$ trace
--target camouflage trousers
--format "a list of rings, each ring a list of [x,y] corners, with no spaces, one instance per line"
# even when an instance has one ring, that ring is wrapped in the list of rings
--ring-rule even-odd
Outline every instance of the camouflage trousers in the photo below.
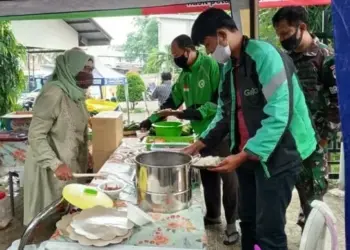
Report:
[[[301,172],[297,181],[296,186],[299,195],[301,210],[297,224],[303,228],[305,224],[306,220],[312,209],[311,204],[312,200],[323,200],[323,196],[327,191],[328,186],[327,175],[328,171],[327,150],[319,146],[318,146],[311,156],[304,161]]]

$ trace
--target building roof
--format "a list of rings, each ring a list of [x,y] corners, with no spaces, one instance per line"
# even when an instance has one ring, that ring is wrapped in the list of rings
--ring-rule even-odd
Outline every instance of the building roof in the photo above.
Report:
[[[79,46],[86,46],[109,45],[112,39],[112,37],[96,22],[91,18],[86,18],[88,19],[64,19],[65,22],[69,25],[75,30],[76,30],[79,36]]]

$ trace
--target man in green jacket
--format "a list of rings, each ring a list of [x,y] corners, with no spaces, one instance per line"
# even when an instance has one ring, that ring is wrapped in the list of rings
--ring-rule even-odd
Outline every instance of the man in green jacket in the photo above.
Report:
[[[193,128],[196,134],[200,134],[204,132],[216,114],[218,93],[218,87],[220,75],[218,63],[210,57],[201,53],[196,50],[190,37],[186,35],[180,35],[171,43],[171,48],[175,64],[183,69],[177,81],[174,85],[170,96],[167,100],[161,107],[161,111],[154,114],[145,121],[141,123],[141,128],[149,129],[152,123],[156,122],[169,116],[175,116],[180,119],[190,120]],[[223,182],[223,203],[227,224],[226,232],[224,238],[224,244],[229,245],[234,244],[240,239],[235,226],[237,210],[237,178],[235,172],[221,174],[208,171],[209,170],[201,170],[200,173],[204,191],[205,202],[207,210],[205,221],[206,225],[220,224],[221,202],[221,178]],[[228,140],[223,138],[220,145],[211,149],[205,149],[199,153],[203,156],[217,156],[226,157],[229,153],[229,149]],[[184,102],[187,108],[182,111],[176,111]]]
[[[291,199],[293,189],[303,161],[312,154],[316,147],[316,138],[303,93],[300,87],[292,60],[286,54],[282,53],[269,43],[245,37],[238,29],[233,19],[224,11],[220,9],[210,8],[199,15],[192,27],[192,38],[195,45],[202,44],[206,47],[207,52],[220,63],[224,63],[219,88],[219,95],[217,112],[216,116],[205,132],[201,134],[200,139],[183,151],[191,154],[203,149],[212,147],[221,143],[222,138],[230,133],[231,154],[216,167],[210,170],[217,172],[228,172],[236,170],[238,176],[240,188],[239,218],[242,235],[241,245],[243,250],[253,250],[256,243],[262,250],[288,250],[287,237],[285,232],[286,216],[286,211]]]

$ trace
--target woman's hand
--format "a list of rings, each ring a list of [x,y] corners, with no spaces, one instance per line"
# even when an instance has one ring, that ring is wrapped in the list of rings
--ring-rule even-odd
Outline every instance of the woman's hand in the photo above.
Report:
[[[58,179],[63,181],[67,181],[72,179],[73,177],[71,169],[65,164],[60,164],[55,171],[55,174]]]

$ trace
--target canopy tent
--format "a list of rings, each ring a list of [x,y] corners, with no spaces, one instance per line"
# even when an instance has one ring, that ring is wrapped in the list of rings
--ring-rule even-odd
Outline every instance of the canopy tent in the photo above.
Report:
[[[97,1],[93,0],[62,0],[58,1],[44,0],[26,0],[22,1],[0,1],[0,19],[16,20],[23,19],[46,19],[51,18],[62,19],[66,17],[72,18],[85,17],[115,16],[118,15],[131,15],[152,14],[151,10],[158,10],[154,7],[163,6],[185,6],[188,10],[190,4],[204,2],[200,0],[101,0]],[[350,32],[348,26],[350,19],[349,11],[350,7],[350,2],[342,0],[332,0],[333,10],[336,52],[337,82],[339,90],[339,98],[342,120],[342,128],[345,152],[345,160],[346,166],[350,166],[350,89],[347,85],[348,76],[350,73],[350,46],[349,42]],[[240,23],[239,12],[240,9],[250,9],[250,18],[251,36],[257,35],[257,25],[258,21],[257,8],[257,1],[251,0],[230,0],[231,8],[234,19]],[[259,0],[260,7],[277,7],[289,5],[304,5],[329,4],[331,0]],[[346,209],[346,227],[347,249],[350,249],[350,221],[349,217],[350,209],[350,184],[350,171],[345,168],[346,182],[345,189]],[[217,3],[222,1],[209,0],[205,2]],[[196,9],[197,12],[203,9]]]
[[[201,12],[210,7],[221,8],[219,9],[230,10],[230,3],[225,1],[216,1],[218,2],[213,2],[186,4],[181,4],[169,6],[154,7],[148,8],[143,8],[141,11],[143,15],[169,14],[184,13],[197,12]],[[304,5],[302,6],[313,5],[325,5],[330,4],[331,0],[306,0],[308,1],[302,0],[259,0],[259,8],[273,8],[285,6],[290,6],[292,5],[297,6]]]
[[[117,85],[126,85],[127,83],[126,76],[106,66],[97,59],[96,58],[94,62],[95,68],[93,72],[94,80],[94,85],[96,86]]]
[[[211,0],[207,1],[199,0],[135,0],[120,0],[116,1],[104,0],[99,0],[98,4],[93,0],[63,0],[59,1],[39,0],[28,0],[24,1],[0,1],[0,19],[18,20],[39,19],[54,19],[77,18],[125,15],[139,15],[162,14],[192,12],[197,12],[202,11],[206,8],[213,6],[225,9],[230,9],[230,1],[217,1]],[[259,8],[271,8],[292,5],[323,5],[330,4],[330,0],[259,0]],[[231,1],[235,8],[242,9],[249,9],[251,0],[237,0]]]
[[[126,76],[118,72],[117,72],[101,63],[99,60],[95,60],[95,68],[93,71],[94,83],[92,84],[96,86],[119,85],[126,85],[127,83]],[[37,79],[48,79],[52,74],[54,70],[54,65],[42,65],[40,69],[36,70],[33,72],[26,70],[25,69],[24,74],[34,78]]]
[[[103,92],[102,87],[105,86],[110,86],[125,85],[125,96],[127,107],[127,112],[128,122],[130,121],[130,117],[129,96],[129,92],[128,87],[127,80],[126,76],[104,65],[101,61],[96,58],[94,61],[94,64],[95,68],[93,72],[94,80],[93,86],[99,86],[100,88],[100,95],[102,100],[103,98]]]

